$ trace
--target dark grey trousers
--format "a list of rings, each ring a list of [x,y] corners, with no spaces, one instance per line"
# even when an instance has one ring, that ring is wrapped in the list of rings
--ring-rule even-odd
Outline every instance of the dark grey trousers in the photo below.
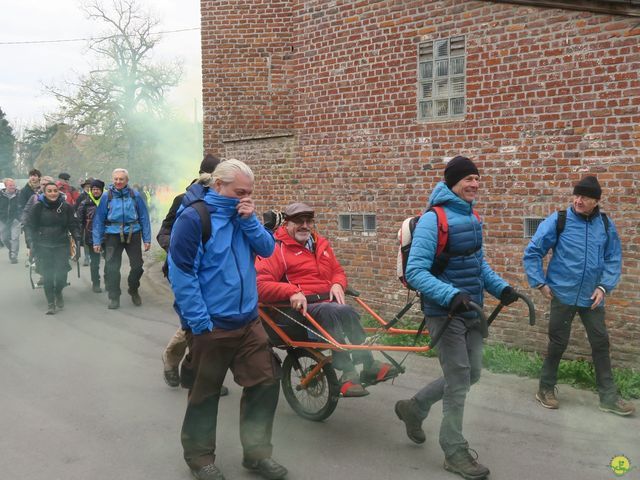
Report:
[[[478,381],[481,373],[483,340],[479,327],[479,319],[470,320],[459,317],[454,317],[449,324],[437,345],[443,376],[435,380],[423,388],[413,397],[419,406],[423,417],[426,418],[432,405],[439,400],[443,400],[443,417],[440,429],[439,442],[446,456],[450,456],[457,450],[461,448],[468,448],[468,443],[462,433],[462,429],[465,400],[471,385]],[[426,320],[430,332],[434,336],[444,325],[447,317],[433,317]]]
[[[577,312],[584,326],[591,346],[593,364],[595,369],[596,383],[601,403],[614,403],[618,397],[618,393],[613,378],[610,359],[609,344],[609,338],[605,323],[605,307],[598,307],[592,310],[588,307],[580,307],[564,305],[555,298],[551,300],[549,328],[548,332],[549,340],[546,358],[543,363],[540,380],[540,388],[553,389],[557,382],[557,374],[560,361],[567,347],[570,337],[572,322]]]
[[[366,338],[366,335],[361,324],[359,315],[355,309],[349,305],[343,305],[333,302],[322,302],[308,305],[308,312],[327,332],[331,334],[336,341],[342,344],[346,343],[347,338],[351,344],[362,344]],[[354,351],[352,355],[353,361],[348,351],[342,351],[334,350],[332,353],[332,362],[335,369],[342,370],[353,370],[354,364],[363,363],[365,368],[371,365],[373,358],[371,351]]]

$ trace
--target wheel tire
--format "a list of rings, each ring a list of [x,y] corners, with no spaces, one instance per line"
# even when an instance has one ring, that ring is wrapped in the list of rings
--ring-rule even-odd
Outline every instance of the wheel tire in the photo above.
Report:
[[[329,417],[336,408],[339,397],[339,386],[335,370],[330,363],[325,364],[321,370],[305,389],[297,389],[302,378],[318,364],[317,359],[309,352],[305,350],[292,350],[287,354],[282,366],[283,375],[282,382],[282,387],[285,398],[293,410],[302,417],[314,421],[321,421]]]

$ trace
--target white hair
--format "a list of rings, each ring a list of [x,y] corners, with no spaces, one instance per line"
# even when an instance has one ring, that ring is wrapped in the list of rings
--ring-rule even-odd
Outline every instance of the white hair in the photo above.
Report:
[[[124,173],[128,181],[129,177],[129,174],[127,169],[121,168],[115,168],[112,173],[112,177],[117,173]]]
[[[222,161],[218,164],[213,173],[202,173],[197,182],[205,186],[211,186],[218,180],[224,183],[230,183],[234,181],[236,177],[236,175],[240,173],[246,176],[253,182],[254,180],[254,174],[250,167],[242,161],[235,159],[230,159]]]

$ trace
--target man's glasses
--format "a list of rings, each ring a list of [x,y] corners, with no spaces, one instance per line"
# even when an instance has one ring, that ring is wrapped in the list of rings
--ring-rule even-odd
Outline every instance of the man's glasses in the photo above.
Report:
[[[289,219],[291,221],[297,225],[302,225],[306,223],[308,225],[313,225],[315,220],[311,217],[294,217]]]

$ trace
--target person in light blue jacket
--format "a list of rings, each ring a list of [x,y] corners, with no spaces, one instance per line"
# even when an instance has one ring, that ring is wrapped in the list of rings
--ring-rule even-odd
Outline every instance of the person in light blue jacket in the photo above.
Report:
[[[546,298],[551,301],[548,332],[549,340],[547,352],[543,365],[536,399],[544,408],[557,409],[560,404],[555,394],[558,366],[569,341],[573,319],[578,312],[586,331],[591,346],[601,410],[625,416],[634,413],[634,405],[620,398],[613,380],[609,349],[609,338],[605,323],[605,296],[615,288],[620,279],[622,260],[620,240],[613,222],[601,212],[598,205],[602,191],[596,176],[587,176],[575,185],[572,206],[565,211],[553,213],[542,222],[526,248],[523,260],[525,270],[530,286],[539,289]],[[553,254],[545,274],[543,267],[543,259],[551,249]]]
[[[489,469],[477,462],[469,451],[469,446],[461,431],[465,400],[471,385],[478,381],[481,372],[483,340],[477,313],[467,308],[471,300],[482,307],[484,289],[507,305],[517,300],[514,290],[491,269],[484,258],[482,246],[482,223],[472,210],[479,187],[479,172],[474,163],[466,157],[458,156],[448,162],[444,173],[445,181],[438,183],[429,200],[430,206],[442,206],[446,214],[448,226],[447,262],[444,255],[437,255],[438,225],[436,213],[430,210],[422,216],[415,229],[406,269],[406,278],[410,285],[421,294],[423,309],[431,335],[437,335],[440,330],[445,329],[438,345],[439,359],[444,375],[420,390],[413,398],[396,402],[395,413],[405,424],[408,437],[416,443],[423,443],[425,439],[422,423],[434,403],[443,400],[443,418],[440,430],[440,443],[445,455],[444,468],[468,479],[482,479],[489,475]]]
[[[121,276],[120,272],[123,250],[126,250],[130,265],[130,272],[128,276],[128,291],[134,305],[140,306],[142,301],[138,291],[140,284],[140,279],[144,271],[141,244],[141,239],[144,246],[144,251],[149,251],[151,244],[151,226],[146,205],[139,193],[129,187],[129,175],[127,169],[117,168],[112,173],[112,183],[101,197],[93,219],[93,249],[95,253],[101,253],[104,244],[105,254],[105,285],[110,301],[108,309],[119,309],[121,291],[120,286]]]
[[[257,219],[252,198],[254,174],[246,164],[234,159],[220,162],[212,174],[203,174],[199,182],[208,187],[203,199],[210,216],[211,235],[207,241],[203,231],[201,215],[189,201],[190,195],[186,195],[171,232],[168,260],[168,275],[175,297],[175,307],[185,330],[190,354],[185,360],[194,380],[189,391],[188,403],[181,434],[184,458],[194,477],[200,480],[221,480],[225,477],[215,464],[216,432],[218,404],[222,384],[228,369],[232,371],[235,380],[243,389],[240,411],[240,436],[244,455],[242,465],[268,479],[284,478],[288,470],[272,459],[271,431],[279,394],[280,366],[269,344],[267,335],[258,316],[258,299],[254,261],[256,256],[269,257],[274,250],[275,241],[272,235]]]

